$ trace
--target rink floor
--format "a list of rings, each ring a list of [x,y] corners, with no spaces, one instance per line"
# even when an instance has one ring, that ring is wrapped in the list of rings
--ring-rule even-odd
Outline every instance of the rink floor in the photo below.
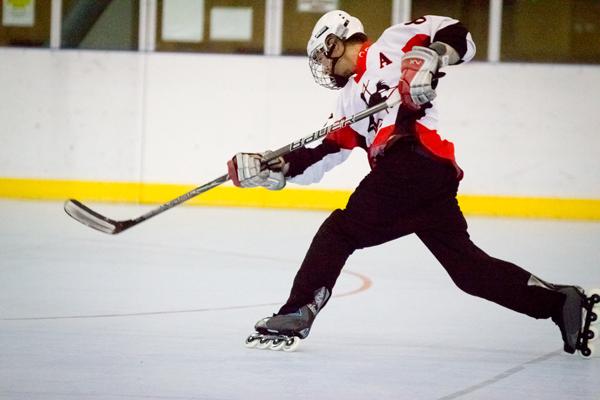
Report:
[[[315,231],[328,213],[216,208],[178,207],[122,234],[112,237],[89,229],[65,216],[60,203],[0,201],[0,399],[13,399],[345,399],[600,399],[600,358],[588,360],[562,354],[559,329],[549,320],[537,321],[460,292],[415,235],[375,248],[362,250],[351,257],[327,307],[318,318],[309,337],[295,353],[245,349],[243,343],[255,321],[275,311],[288,294],[291,282]],[[600,223],[468,218],[472,239],[489,254],[512,261],[548,281],[600,288]],[[95,204],[97,210],[116,219],[136,217],[148,207]]]

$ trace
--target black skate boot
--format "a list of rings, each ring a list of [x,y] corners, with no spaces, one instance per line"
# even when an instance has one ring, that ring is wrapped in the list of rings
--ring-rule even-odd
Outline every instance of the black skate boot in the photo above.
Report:
[[[314,300],[310,303],[303,306],[294,313],[275,315],[261,319],[256,323],[255,327],[256,333],[249,336],[246,340],[246,346],[251,348],[256,347],[262,349],[268,348],[274,350],[294,351],[299,344],[301,339],[305,339],[309,335],[311,327],[317,314],[322,308],[329,298],[330,294],[327,288],[323,287],[315,291],[314,296]]]
[[[597,356],[594,345],[590,343],[599,337],[599,329],[592,325],[598,324],[598,316],[600,313],[600,289],[593,289],[586,293],[580,287],[566,286],[556,286],[556,290],[562,293],[566,296],[562,306],[551,319],[559,326],[563,338],[565,351],[572,354],[578,351],[581,356],[585,358]]]
[[[565,299],[561,307],[556,311],[552,317],[553,321],[560,329],[564,345],[564,351],[571,354],[575,353],[578,347],[578,342],[582,327],[582,311],[586,298],[581,288],[573,286],[560,286],[556,285],[555,290],[565,295]]]
[[[582,357],[587,358],[596,356],[595,347],[590,343],[599,337],[599,333],[598,328],[594,326],[598,321],[598,316],[600,313],[600,289],[592,289],[586,293],[582,288],[577,286],[557,285],[546,282],[531,274],[528,284],[531,286],[537,286],[564,294],[564,300],[560,306],[556,309],[552,316],[552,320],[560,329],[564,345],[564,351],[571,354],[578,352]]]

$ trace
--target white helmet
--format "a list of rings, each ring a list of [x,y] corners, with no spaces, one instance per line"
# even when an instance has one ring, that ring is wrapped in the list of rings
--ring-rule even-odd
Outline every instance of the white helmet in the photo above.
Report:
[[[363,25],[359,19],[350,15],[344,11],[338,10],[333,10],[323,15],[317,22],[313,30],[309,41],[307,45],[307,53],[309,57],[309,65],[314,78],[317,83],[325,87],[332,89],[338,89],[342,87],[333,75],[333,71],[326,68],[322,63],[323,59],[328,58],[327,38],[334,35],[340,39],[345,40],[358,33],[366,36]]]

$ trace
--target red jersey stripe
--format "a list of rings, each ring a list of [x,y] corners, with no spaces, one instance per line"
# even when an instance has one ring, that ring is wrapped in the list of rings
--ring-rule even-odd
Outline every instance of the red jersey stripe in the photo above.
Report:
[[[430,36],[426,34],[418,34],[409,39],[408,41],[402,49],[403,52],[406,53],[410,51],[414,46],[422,46],[426,47],[430,45]]]

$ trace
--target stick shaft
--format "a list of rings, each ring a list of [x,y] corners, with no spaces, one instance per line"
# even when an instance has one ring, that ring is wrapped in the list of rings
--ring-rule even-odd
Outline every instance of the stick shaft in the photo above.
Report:
[[[119,233],[168,210],[194,197],[226,182],[230,179],[227,173],[174,199],[134,219],[118,221],[105,217],[90,209],[76,200],[70,200],[65,203],[65,211],[72,217],[84,224],[102,232],[112,234]],[[270,153],[266,162],[288,154],[322,138],[333,132],[344,128],[354,123],[395,105],[400,101],[400,96],[395,92],[386,100],[351,116],[340,120],[332,124],[320,129],[305,137],[295,141]]]
[[[303,138],[297,140],[270,153],[266,161],[272,160],[290,153],[326,136],[332,132],[342,129],[352,124],[388,108],[396,104],[393,98],[391,101],[385,101],[364,110],[353,115],[348,118],[344,118],[330,125],[324,127]]]
[[[226,174],[214,180],[196,188],[162,205],[157,208],[150,211],[144,214],[139,217],[132,220],[132,225],[142,222],[178,205],[198,195],[207,191],[228,181],[230,177]]]

